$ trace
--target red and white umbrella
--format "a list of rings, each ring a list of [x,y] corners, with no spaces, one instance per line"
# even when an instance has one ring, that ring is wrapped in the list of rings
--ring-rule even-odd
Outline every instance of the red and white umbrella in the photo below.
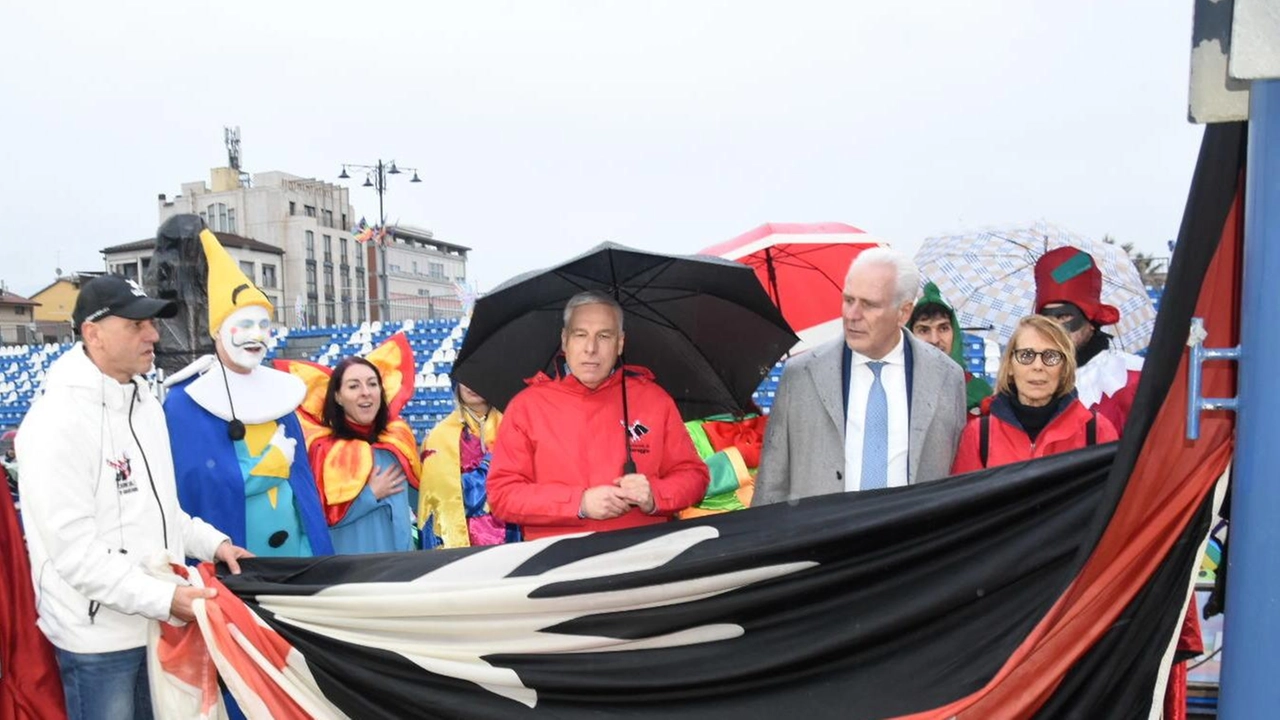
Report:
[[[841,300],[845,275],[851,262],[862,250],[889,244],[856,227],[842,223],[767,223],[737,237],[704,249],[700,253],[737,261],[754,268],[759,280],[801,340],[792,351],[798,352],[841,335]]]

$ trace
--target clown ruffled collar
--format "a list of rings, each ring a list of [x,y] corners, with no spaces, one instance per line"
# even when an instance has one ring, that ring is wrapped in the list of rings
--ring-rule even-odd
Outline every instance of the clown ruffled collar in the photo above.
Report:
[[[276,420],[295,411],[306,396],[307,389],[305,383],[294,375],[264,366],[259,366],[246,375],[223,368],[215,355],[206,355],[196,360],[166,380],[166,387],[178,384],[193,376],[197,376],[186,388],[187,395],[198,405],[215,416],[226,421],[237,419],[247,424],[257,424]]]

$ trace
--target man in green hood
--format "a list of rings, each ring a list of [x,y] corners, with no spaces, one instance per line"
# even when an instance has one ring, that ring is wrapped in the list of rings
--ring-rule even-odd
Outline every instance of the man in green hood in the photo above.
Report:
[[[984,379],[969,372],[964,365],[962,334],[953,308],[944,301],[936,284],[929,282],[924,287],[922,296],[915,305],[907,325],[908,329],[919,339],[932,345],[947,354],[965,370],[967,408],[971,411],[979,405],[981,401],[992,394],[992,388]]]

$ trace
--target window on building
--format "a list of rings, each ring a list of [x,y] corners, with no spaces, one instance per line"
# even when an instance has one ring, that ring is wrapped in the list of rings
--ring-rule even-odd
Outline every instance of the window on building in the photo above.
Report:
[[[357,310],[357,322],[363,322],[366,318],[366,306],[368,295],[364,270],[357,268],[355,276],[355,294]]]
[[[352,320],[352,307],[351,298],[345,295],[342,299],[342,305],[341,312],[342,316],[341,321],[344,324],[351,324]]]
[[[335,302],[331,299],[325,303],[326,321],[329,324],[337,324],[337,317],[335,311]]]
[[[305,241],[306,259],[309,260],[314,261],[315,257],[315,253],[314,232],[309,230],[305,231]]]
[[[306,266],[306,276],[307,292],[309,297],[314,298],[318,295],[315,260],[308,260]]]
[[[138,263],[135,262],[118,264],[116,272],[124,277],[132,279],[136,281],[140,281],[138,269]]]
[[[412,274],[416,276],[419,274],[419,266],[417,261],[412,261]]]
[[[341,229],[345,230],[349,230],[351,228],[348,224],[348,217],[346,213],[341,213]]]
[[[332,322],[336,322],[336,317],[333,313],[333,302],[336,296],[334,285],[333,269],[331,265],[326,265],[323,270],[324,274],[324,286],[326,299],[329,307],[328,321]]]
[[[311,299],[307,304],[306,309],[308,324],[317,325],[323,324],[318,316],[318,304],[315,299]]]
[[[289,211],[289,215],[292,216],[296,215],[296,201],[289,201],[288,206]]]
[[[277,288],[276,268],[274,265],[264,264],[262,266],[262,287],[267,288]]]
[[[322,223],[327,227],[334,227],[333,222],[333,211],[326,209],[322,211]]]
[[[445,278],[443,263],[431,262],[429,264],[429,277],[433,279],[444,280]]]
[[[257,282],[255,281],[254,263],[250,261],[240,261],[239,264],[241,270],[251,283]]]
[[[228,208],[227,213],[227,224],[226,231],[230,233],[238,233],[237,225],[236,212],[235,208]]]
[[[324,235],[323,239],[324,262],[328,263],[332,263],[332,237],[329,235]]]
[[[15,306],[15,314],[21,316],[27,315],[26,314],[27,307],[23,306]]]
[[[306,217],[310,217],[314,218],[317,217],[317,209],[315,206],[305,205],[304,208],[304,214]]]
[[[235,217],[234,209],[229,209],[225,203],[214,203],[207,206],[207,210],[206,223],[213,232],[234,232],[232,225],[234,225]]]
[[[344,266],[348,265],[348,242],[347,238],[343,237],[339,239],[340,253],[340,263]]]
[[[365,251],[363,246],[357,246],[355,254],[356,260],[355,264],[357,268],[364,268],[365,264]]]

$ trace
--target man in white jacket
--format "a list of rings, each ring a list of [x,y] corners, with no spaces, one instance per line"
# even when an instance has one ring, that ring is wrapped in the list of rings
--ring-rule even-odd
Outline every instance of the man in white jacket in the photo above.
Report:
[[[177,585],[146,573],[145,566],[160,552],[171,562],[182,563],[186,557],[224,561],[233,573],[239,572],[238,559],[252,556],[210,525],[185,514],[178,505],[169,440],[161,406],[141,377],[151,369],[158,334],[152,318],[174,316],[175,303],[149,298],[134,281],[108,274],[83,285],[73,311],[73,322],[83,339],[60,357],[47,372],[45,390],[24,419],[19,434],[20,487],[40,628],[55,647],[70,718],[151,718],[152,712],[145,657],[149,622],[193,621],[193,601],[214,596],[215,590]]]

